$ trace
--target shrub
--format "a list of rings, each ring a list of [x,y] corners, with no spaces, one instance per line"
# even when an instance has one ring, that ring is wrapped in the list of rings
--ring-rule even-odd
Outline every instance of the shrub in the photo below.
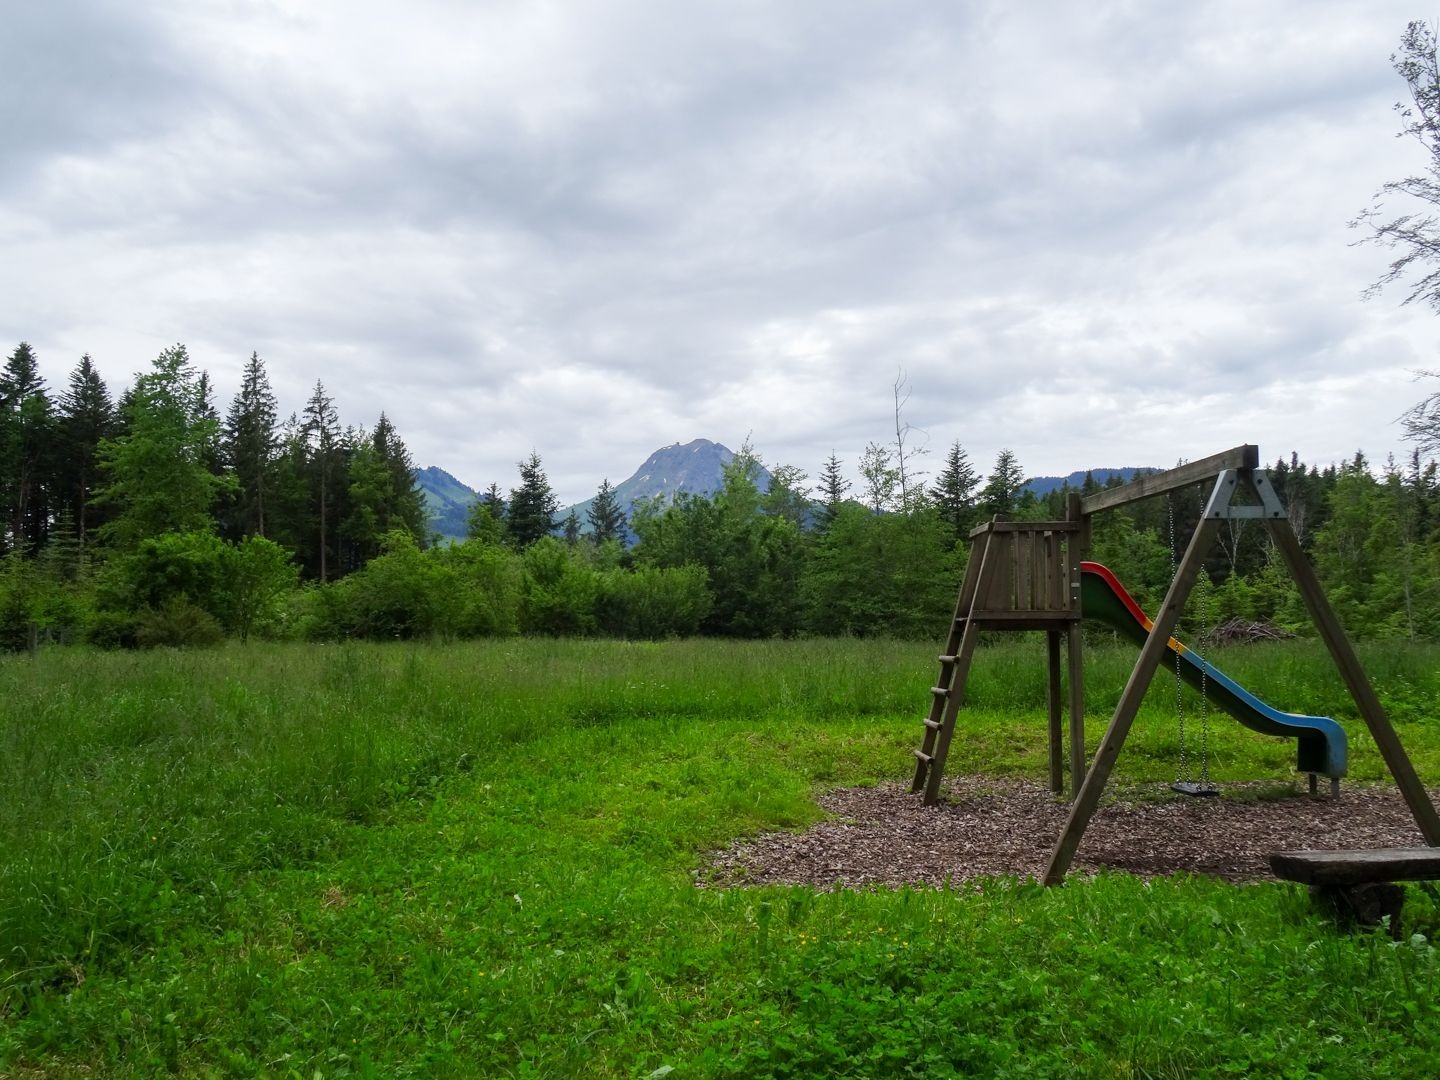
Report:
[[[675,568],[641,567],[632,572],[613,570],[602,575],[597,612],[600,627],[603,633],[630,638],[658,638],[696,634],[712,605],[707,574],[702,567],[691,565]]]
[[[220,623],[215,617],[187,600],[178,597],[169,599],[160,608],[148,608],[140,612],[135,619],[135,642],[142,647],[166,646],[179,647],[211,646],[223,641],[224,632]]]

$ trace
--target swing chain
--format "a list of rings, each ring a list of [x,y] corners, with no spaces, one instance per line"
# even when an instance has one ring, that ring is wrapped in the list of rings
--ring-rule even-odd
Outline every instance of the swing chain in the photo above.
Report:
[[[1185,724],[1181,657],[1178,651],[1174,653],[1175,703],[1178,727],[1179,757],[1177,783],[1188,784],[1190,780],[1190,772]],[[1172,581],[1177,571],[1174,498],[1167,494],[1167,503],[1169,534],[1170,574]]]
[[[1213,639],[1212,612],[1212,583],[1208,572],[1202,568],[1200,575],[1200,594],[1199,615],[1201,623],[1199,646],[1201,664],[1200,695],[1201,750],[1200,782],[1203,787],[1211,787],[1209,772],[1209,723],[1208,678],[1209,664],[1206,657]]]

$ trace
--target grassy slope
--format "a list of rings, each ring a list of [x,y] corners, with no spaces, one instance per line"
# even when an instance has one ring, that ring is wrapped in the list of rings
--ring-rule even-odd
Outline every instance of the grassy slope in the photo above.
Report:
[[[931,648],[867,642],[626,644],[527,641],[444,647],[259,647],[198,654],[50,654],[0,662],[0,1064],[147,1076],[157,1068],[335,1075],[643,1075],[668,1064],[680,1075],[984,1073],[1167,1075],[1206,1070],[1294,1075],[1433,1074],[1440,1065],[1433,951],[1334,933],[1310,915],[1298,889],[1110,876],[1053,890],[1000,881],[978,893],[693,889],[701,852],[743,833],[813,821],[812,789],[905,775],[933,667]],[[1044,766],[1040,649],[990,649],[978,668],[954,767],[1039,776]],[[1440,693],[1433,650],[1384,649],[1366,657],[1425,779],[1440,777],[1440,740],[1428,718]],[[1289,708],[1351,715],[1312,646],[1234,652],[1219,662],[1239,680]],[[1166,779],[1174,769],[1174,731],[1163,688],[1157,688],[1121,763],[1121,779]],[[1218,720],[1213,734],[1219,777],[1289,777],[1289,749]],[[1095,653],[1086,691],[1096,733],[1125,680],[1130,653]],[[1381,765],[1368,739],[1352,737],[1356,774],[1377,779]]]

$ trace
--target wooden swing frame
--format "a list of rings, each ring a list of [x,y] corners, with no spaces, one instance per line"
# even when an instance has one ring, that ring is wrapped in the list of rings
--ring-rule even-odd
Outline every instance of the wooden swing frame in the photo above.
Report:
[[[1060,638],[1066,637],[1069,680],[1069,749],[1072,803],[1068,818],[1051,854],[1043,880],[1048,886],[1062,883],[1094,813],[1222,521],[1237,518],[1260,519],[1283,560],[1324,643],[1428,846],[1440,848],[1440,818],[1398,737],[1262,469],[1257,446],[1248,444],[1084,497],[1070,496],[1063,522],[990,522],[971,533],[974,543],[960,594],[921,746],[912,791],[924,790],[927,806],[938,801],[943,769],[980,630],[1047,630],[1049,762],[1052,790],[1063,790]],[[1209,480],[1215,484],[1091,763],[1085,769],[1080,620],[1080,562],[1089,549],[1091,516]],[[1254,502],[1234,504],[1237,492],[1247,492]]]

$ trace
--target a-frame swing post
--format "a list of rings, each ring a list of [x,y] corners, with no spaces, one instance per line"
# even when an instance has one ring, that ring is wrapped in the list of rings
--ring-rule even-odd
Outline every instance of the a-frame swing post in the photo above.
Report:
[[[1440,848],[1440,818],[1369,681],[1286,517],[1266,517],[1266,526],[1299,589],[1307,608],[1380,752],[1428,845]]]
[[[1067,661],[1068,670],[1070,797],[1072,801],[1078,796],[1085,772],[1085,744],[1083,670],[1083,634],[1080,620],[1071,620],[1066,629]],[[1091,536],[1090,518],[1082,513],[1080,495],[1071,491],[1066,499],[1066,518],[1079,526],[1068,544],[1065,570],[1067,579],[1066,586],[1070,591],[1072,611],[1081,611],[1080,588],[1080,562],[1088,556]]]
[[[1219,519],[1205,518],[1198,523],[1118,703],[1116,709],[1069,814],[1065,827],[1052,853],[1044,878],[1046,886],[1062,883],[1101,797],[1148,688],[1161,661],[1185,603],[1197,579],[1219,526]]]

